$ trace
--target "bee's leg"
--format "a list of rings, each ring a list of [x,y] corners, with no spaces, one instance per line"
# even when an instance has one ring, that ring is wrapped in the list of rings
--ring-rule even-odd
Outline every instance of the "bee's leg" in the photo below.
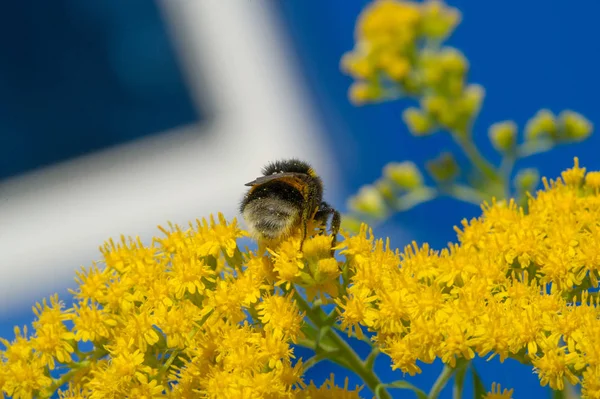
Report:
[[[332,216],[331,229],[331,234],[333,235],[332,242],[332,248],[336,246],[337,242],[337,235],[340,229],[341,223],[341,216],[340,212],[332,208],[333,218]],[[333,248],[332,251],[333,253]]]
[[[309,213],[309,209],[304,209],[302,215],[302,237],[301,239],[299,251],[303,251],[303,245],[307,235],[308,221]]]
[[[318,210],[315,214],[314,218],[314,221],[318,223],[319,233],[322,234],[326,233],[327,221],[328,218],[331,213],[331,208],[324,202],[322,202]]]
[[[327,219],[329,215],[333,215],[331,223],[330,231],[332,235],[332,248],[336,246],[337,242],[337,235],[339,231],[341,222],[341,217],[340,213],[323,200],[320,205],[318,211],[315,216],[315,220],[317,220],[323,224],[322,232],[324,232],[326,224]],[[333,257],[334,250],[332,249],[332,255]]]

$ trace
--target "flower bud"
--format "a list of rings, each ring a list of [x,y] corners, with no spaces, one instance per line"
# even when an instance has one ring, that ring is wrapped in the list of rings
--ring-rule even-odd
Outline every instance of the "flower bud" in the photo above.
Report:
[[[479,85],[475,84],[470,84],[465,90],[463,94],[462,102],[463,112],[471,117],[478,113],[480,109],[485,95],[485,91],[483,87]]]
[[[384,199],[388,201],[393,201],[395,198],[395,191],[392,183],[389,181],[385,179],[378,179],[375,183],[376,188]]]
[[[359,231],[362,223],[364,223],[360,219],[351,215],[345,215],[342,218],[341,224],[341,228],[346,231],[350,231],[355,233]]]
[[[352,210],[370,215],[374,217],[383,217],[386,212],[386,207],[385,202],[380,192],[373,185],[366,185],[361,188],[356,196],[350,198],[349,202],[349,206]]]
[[[525,135],[526,139],[532,141],[548,136],[552,138],[556,137],[557,126],[554,114],[545,108],[535,113],[537,114],[527,122],[525,129]]]
[[[517,132],[517,125],[512,121],[502,121],[494,124],[490,126],[488,133],[490,140],[495,149],[501,152],[506,152],[514,149],[516,144]]]
[[[423,185],[423,178],[417,166],[412,161],[405,161],[400,163],[396,162],[389,163],[384,169],[384,176],[399,187],[399,188],[410,191]]]
[[[536,168],[527,168],[519,171],[516,175],[514,179],[514,184],[518,192],[524,193],[527,192],[532,192],[537,187],[540,178],[539,173]]]
[[[442,40],[450,35],[459,22],[461,17],[459,12],[454,8],[445,6],[443,2],[438,0],[428,0],[422,4],[421,9],[422,20],[421,25],[422,34],[427,38],[435,40]]]
[[[421,106],[429,118],[435,120],[439,119],[440,115],[447,111],[449,107],[448,100],[442,96],[436,95],[429,95],[424,97],[421,101]]]
[[[419,109],[411,107],[404,110],[402,115],[403,119],[407,126],[410,132],[415,136],[422,136],[427,135],[432,133],[433,129],[433,122],[424,112]]]
[[[593,125],[582,115],[572,111],[567,110],[560,113],[559,118],[559,124],[562,137],[569,140],[576,141],[582,141],[589,137],[593,129]]]
[[[385,70],[391,79],[396,80],[402,80],[407,76],[410,71],[411,66],[409,62],[404,58],[399,57],[395,57],[386,65]]]
[[[365,82],[359,82],[361,81],[353,83],[350,87],[349,92],[349,97],[352,102],[356,105],[361,105],[370,101],[377,99],[380,95],[380,90],[377,88]]]
[[[467,71],[468,67],[468,61],[465,57],[460,51],[456,49],[451,47],[447,47],[442,50],[440,54],[439,61],[443,69],[450,73],[463,75]]]
[[[348,74],[358,79],[367,79],[374,74],[374,68],[366,57],[358,55],[354,53],[347,53],[343,55],[341,62],[341,69]]]
[[[436,158],[426,163],[426,167],[429,173],[433,178],[439,182],[447,182],[453,180],[457,176],[459,172],[459,168],[452,154],[447,152],[441,154]]]

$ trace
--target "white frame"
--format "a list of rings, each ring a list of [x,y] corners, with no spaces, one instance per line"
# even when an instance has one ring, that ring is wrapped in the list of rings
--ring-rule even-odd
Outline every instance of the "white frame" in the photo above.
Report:
[[[156,226],[170,221],[183,224],[192,219],[222,210],[228,218],[237,216],[237,207],[244,190],[243,184],[253,179],[266,161],[294,155],[312,162],[328,183],[328,200],[335,202],[335,168],[328,160],[320,129],[295,68],[291,50],[269,0],[159,0],[159,4],[169,24],[192,96],[209,105],[210,123],[186,127],[52,166],[0,183],[0,316],[27,309],[42,296],[74,286],[74,270],[99,258],[98,246],[110,237],[118,238],[119,234],[138,235],[146,241],[157,233]],[[208,129],[204,135],[196,134],[202,129]]]

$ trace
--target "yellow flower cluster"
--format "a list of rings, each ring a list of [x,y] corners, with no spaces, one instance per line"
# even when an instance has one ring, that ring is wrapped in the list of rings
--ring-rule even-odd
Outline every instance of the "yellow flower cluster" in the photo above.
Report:
[[[303,316],[288,292],[273,289],[275,284],[311,278],[324,292],[335,293],[328,281],[339,276],[337,262],[311,241],[305,247],[309,273],[294,259],[273,258],[238,249],[236,240],[246,234],[234,221],[229,225],[220,214],[219,220],[199,221],[185,230],[177,226],[162,230],[164,237],[155,239],[149,247],[136,240],[122,238],[121,243],[107,242],[102,249],[104,267],[95,265],[78,273],[79,288],[73,292],[75,304],[66,310],[56,296],[34,307],[36,318],[33,335],[15,328],[16,338],[12,343],[0,338],[5,348],[0,354],[0,392],[16,399],[50,397],[58,390],[61,398],[323,398],[358,398],[359,388],[351,390],[334,386],[333,378],[319,388],[302,380],[303,362],[294,360],[292,344],[302,336]],[[57,378],[50,377],[51,370],[62,374]]]
[[[0,338],[0,392],[16,399],[51,397],[57,390],[61,398],[339,398],[359,398],[360,388],[336,387],[333,376],[320,387],[303,382],[303,372],[322,356],[354,369],[374,391],[384,387],[367,367],[372,361],[361,361],[332,329],[339,329],[363,339],[364,329],[374,332],[373,348],[390,356],[395,368],[412,375],[421,372],[420,364],[440,359],[453,368],[476,356],[513,358],[532,366],[543,385],[562,390],[566,381],[581,385],[584,398],[600,398],[600,310],[597,290],[600,266],[600,172],[587,172],[576,163],[529,201],[528,214],[511,202],[497,202],[483,207],[483,216],[457,228],[459,242],[439,252],[413,243],[401,253],[373,237],[364,224],[358,235],[349,235],[335,248],[346,258],[343,263],[331,255],[331,237],[317,234],[308,238],[299,253],[299,233],[259,253],[239,249],[237,241],[247,233],[222,218],[198,221],[187,229],[171,225],[147,247],[138,238],[106,243],[101,249],[104,266],[94,265],[78,273],[78,289],[73,291],[75,303],[67,309],[55,296],[34,306],[33,332],[16,328],[13,342]],[[322,352],[308,363],[294,358],[293,343]],[[487,398],[510,398],[513,392],[494,385]],[[336,311],[328,316],[318,307],[324,303],[335,303]],[[299,286],[305,291],[312,307],[298,293]],[[308,346],[306,334],[318,337]]]
[[[429,134],[438,126],[457,132],[464,132],[479,109],[483,98],[483,89],[477,85],[465,85],[468,61],[459,50],[449,47],[439,48],[439,44],[451,33],[460,21],[460,14],[456,9],[446,6],[441,0],[427,0],[422,3],[400,0],[376,0],[363,11],[357,24],[355,49],[342,58],[342,69],[356,79],[349,92],[350,99],[357,104],[383,100],[404,95],[422,97],[421,109],[409,108],[404,113],[404,119],[413,133],[418,135]]]
[[[380,240],[374,240],[364,225],[357,236],[349,236],[339,245],[349,262],[351,281],[346,295],[335,300],[339,306],[341,323],[351,333],[361,336],[363,326],[375,333],[374,341],[393,360],[393,367],[411,375],[422,371],[417,362],[430,363],[438,358],[453,367],[459,358],[469,360],[477,356],[505,359],[511,357],[532,365],[542,384],[555,389],[563,389],[565,380],[573,384],[581,383],[583,397],[600,399],[600,310],[597,290],[600,271],[600,198],[597,172],[584,173],[576,158],[574,167],[562,173],[562,180],[544,181],[545,189],[529,200],[529,213],[525,213],[512,202],[498,202],[484,206],[482,218],[463,222],[462,230],[457,228],[459,243],[439,251],[413,243],[401,253],[392,250]]]
[[[551,149],[558,145],[583,141],[592,134],[593,124],[582,115],[566,109],[557,114],[543,108],[527,122],[523,132],[523,140],[519,140],[519,126],[512,120],[499,121],[489,126],[488,135],[491,144],[503,158],[499,165],[487,159],[474,139],[473,127],[484,100],[484,87],[468,82],[469,62],[459,49],[444,45],[444,41],[453,31],[461,20],[459,11],[446,5],[443,0],[424,0],[420,2],[405,0],[373,0],[362,11],[356,24],[354,49],[342,56],[341,69],[354,79],[349,91],[350,100],[357,105],[391,100],[403,97],[415,101],[418,105],[403,109],[403,119],[410,133],[416,136],[424,136],[440,131],[448,132],[468,161],[468,166],[459,168],[453,152],[443,152],[426,163],[426,170],[436,184],[430,185],[421,179],[419,168],[407,162],[387,164],[382,175],[375,183],[363,187],[347,202],[351,213],[343,218],[343,227],[357,232],[360,220],[372,224],[440,196],[446,196],[477,205],[492,198],[515,198],[519,206],[526,203],[526,193],[535,189],[539,179],[536,170],[520,170],[511,183],[512,170],[519,159]],[[403,168],[401,180],[387,172],[389,168],[398,169],[399,165]]]

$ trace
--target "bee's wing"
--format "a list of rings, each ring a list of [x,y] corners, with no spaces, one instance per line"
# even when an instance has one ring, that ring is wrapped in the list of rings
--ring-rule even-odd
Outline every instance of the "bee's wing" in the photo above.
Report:
[[[302,173],[289,172],[285,172],[283,173],[278,173],[266,176],[262,176],[256,179],[255,180],[245,184],[245,186],[254,186],[266,183],[272,181],[277,180],[288,177],[297,177],[305,175]]]

